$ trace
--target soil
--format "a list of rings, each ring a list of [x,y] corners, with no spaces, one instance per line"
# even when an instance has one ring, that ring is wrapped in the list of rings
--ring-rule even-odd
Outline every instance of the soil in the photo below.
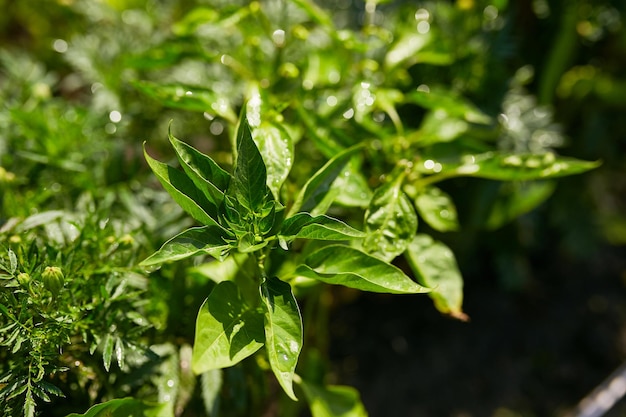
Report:
[[[494,277],[470,275],[465,277],[465,310],[472,320],[465,323],[439,315],[427,296],[392,296],[360,293],[354,303],[338,305],[331,317],[331,357],[335,363],[338,381],[358,388],[371,417],[418,417],[435,416],[466,417],[563,416],[626,359],[626,248],[605,247],[598,250],[591,258],[574,259],[556,255],[546,266],[532,268],[532,280],[522,290],[508,291]],[[621,400],[606,416],[626,415],[626,400]],[[489,258],[483,254],[482,262]],[[482,268],[474,268],[475,274]]]

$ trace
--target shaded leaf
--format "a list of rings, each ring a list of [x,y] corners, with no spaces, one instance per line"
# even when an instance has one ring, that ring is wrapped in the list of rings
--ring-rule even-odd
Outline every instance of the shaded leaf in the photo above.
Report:
[[[428,294],[433,300],[437,309],[441,312],[462,320],[468,320],[467,315],[462,311],[463,295],[463,280],[453,253],[446,245],[441,242],[433,240],[430,236],[423,234],[418,234],[410,244],[406,253],[409,264],[419,282],[433,290]]]
[[[165,189],[180,206],[184,210],[196,220],[203,224],[219,226],[217,222],[210,216],[206,209],[217,213],[217,208],[214,204],[210,203],[204,195],[184,173],[154,159],[147,154],[144,145],[144,156],[150,167],[157,177]]]
[[[522,215],[531,211],[549,198],[552,194],[556,186],[555,182],[545,181],[539,182],[517,182],[501,184],[499,188],[499,194],[490,212],[486,221],[486,227],[491,230],[496,229]]]
[[[368,414],[361,401],[359,392],[352,387],[346,386],[338,386],[334,385],[321,387],[302,380],[299,385],[300,385],[309,404],[311,412],[313,417],[367,417]]]
[[[343,151],[331,159],[306,182],[288,213],[288,218],[299,211],[306,212],[311,212],[321,202],[335,180],[343,170],[350,159],[353,156],[360,150],[360,146],[356,146]]]
[[[274,277],[266,280],[261,284],[261,296],[265,310],[265,325],[266,347],[271,367],[279,383],[290,398],[298,401],[293,391],[293,378],[299,355],[302,347],[303,339],[302,321],[298,305],[289,284]]]
[[[301,238],[323,240],[346,240],[365,237],[364,233],[351,227],[339,220],[325,215],[316,216],[312,216],[308,213],[298,213],[284,221],[281,229],[279,235],[289,240],[297,238]]]
[[[192,368],[196,375],[210,370],[232,366],[256,352],[263,344],[263,318],[262,313],[246,304],[236,285],[229,281],[224,281],[216,285],[201,307],[197,317],[192,360]]]
[[[430,290],[415,283],[398,268],[375,257],[366,254],[356,249],[342,245],[331,245],[322,248],[306,257],[304,264],[297,267],[296,274],[332,284],[336,284],[371,292],[404,294],[415,293],[424,293]]]
[[[194,227],[184,231],[165,242],[159,250],[140,263],[144,266],[154,265],[165,262],[174,261],[200,254],[207,254],[218,260],[223,260],[231,246],[225,239],[232,238],[229,232],[226,232],[223,228],[214,226],[204,226],[200,227]]]
[[[421,189],[415,198],[415,205],[419,214],[426,223],[434,229],[441,232],[453,231],[458,230],[459,226],[456,208],[450,196],[439,188],[432,186],[428,186]]]

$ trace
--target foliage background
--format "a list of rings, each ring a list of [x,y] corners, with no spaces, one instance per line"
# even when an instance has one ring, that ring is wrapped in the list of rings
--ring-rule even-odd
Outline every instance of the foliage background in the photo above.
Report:
[[[623,116],[626,106],[626,50],[625,7],[621,1],[461,1],[453,2],[419,2],[441,23],[442,36],[461,58],[447,67],[420,67],[415,70],[446,85],[460,85],[466,96],[487,112],[495,112],[521,68],[531,69],[523,89],[552,109],[565,139],[561,153],[583,159],[604,161],[600,168],[588,174],[560,180],[553,197],[536,210],[492,232],[484,227],[493,197],[502,187],[488,180],[457,179],[442,186],[455,197],[463,230],[438,236],[455,249],[466,284],[465,310],[473,320],[468,325],[441,318],[426,297],[392,298],[339,290],[332,292],[329,350],[337,380],[357,387],[372,416],[385,415],[391,406],[396,415],[554,415],[570,408],[626,358],[626,252],[626,122]],[[0,1],[0,53],[2,109],[0,113],[0,222],[46,210],[79,211],[77,202],[87,191],[108,216],[122,220],[113,234],[136,236],[131,259],[144,257],[184,223],[177,208],[145,186],[152,181],[141,158],[141,141],[151,139],[156,150],[167,156],[165,136],[168,120],[175,119],[176,134],[202,144],[208,123],[201,115],[166,108],[140,94],[131,81],[164,75],[183,82],[193,68],[183,68],[175,74],[143,67],[136,59],[162,43],[172,24],[201,2],[180,0],[146,2],[137,0],[61,1]],[[201,299],[180,298],[198,283],[188,282],[177,288],[168,277],[182,272],[174,267],[157,274],[148,285],[162,296],[156,305],[141,308],[157,325],[154,335],[167,340],[183,339],[193,332],[193,315],[175,317],[167,311],[196,311]],[[337,26],[359,26],[366,6],[358,1],[327,2]],[[408,1],[380,5],[379,20],[395,9],[415,5]],[[205,149],[218,155],[230,147],[224,136]],[[167,63],[168,56],[152,56],[153,62]],[[179,54],[195,45],[180,43]]]

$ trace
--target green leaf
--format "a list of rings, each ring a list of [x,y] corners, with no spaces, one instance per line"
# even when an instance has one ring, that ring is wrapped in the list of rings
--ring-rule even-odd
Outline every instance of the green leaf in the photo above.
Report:
[[[240,205],[253,212],[257,212],[261,210],[269,193],[269,190],[266,183],[267,178],[266,167],[262,157],[253,139],[245,111],[243,111],[240,118],[240,122],[237,134],[237,158],[232,179],[228,189],[227,194],[236,198]]]
[[[9,270],[8,272],[12,275],[14,275],[17,269],[18,264],[16,255],[15,254],[13,250],[9,249],[8,250],[8,255],[10,264],[9,266]]]
[[[360,172],[360,164],[350,163],[346,168],[336,179],[332,185],[331,193],[336,190],[334,197],[334,202],[341,205],[349,207],[357,207],[366,208],[371,200],[373,194],[362,172]]]
[[[33,396],[31,391],[30,388],[26,394],[23,407],[23,413],[24,417],[33,417],[35,416],[36,404],[35,400]]]
[[[198,374],[214,369],[229,367],[234,365],[254,353],[263,346],[263,318],[262,313],[246,304],[236,285],[229,281],[224,281],[216,285],[201,307],[197,317],[195,338],[193,347],[192,366],[193,371]]]
[[[261,284],[261,296],[265,310],[265,325],[266,347],[271,367],[278,381],[289,397],[296,401],[298,401],[293,391],[293,378],[299,355],[302,347],[303,339],[302,321],[298,305],[289,284],[274,277],[266,280]]]
[[[322,248],[306,257],[305,263],[296,269],[296,274],[306,277],[316,279],[331,284],[336,284],[371,292],[402,294],[419,293],[429,292],[430,290],[415,283],[398,268],[377,258],[350,247],[341,245],[331,245]]]
[[[462,320],[468,320],[467,315],[462,311],[463,295],[463,280],[452,251],[442,242],[434,241],[430,236],[423,234],[418,234],[410,244],[406,253],[409,264],[419,282],[433,290],[428,294],[433,300],[437,309],[441,312]]]
[[[221,227],[211,226],[203,226],[201,227],[194,227],[184,231],[165,242],[159,250],[139,264],[143,266],[148,266],[166,262],[174,261],[200,254],[207,254],[220,261],[224,259],[230,246],[225,239],[233,237]]]
[[[182,85],[165,85],[147,81],[136,81],[131,84],[142,93],[154,99],[164,106],[174,108],[193,111],[205,112],[220,116],[234,124],[237,118],[229,102],[223,97],[217,95],[214,91],[197,87]]]
[[[556,183],[549,181],[542,181],[538,182],[520,182],[504,183],[500,185],[498,195],[490,211],[486,221],[486,228],[491,230],[496,229],[522,215],[531,211],[549,198],[555,189]]]
[[[292,165],[294,155],[293,142],[288,132],[279,124],[262,121],[260,125],[253,130],[253,137],[264,160],[267,171],[267,184],[276,199],[278,199],[280,189],[288,175]]]
[[[431,87],[429,91],[416,91],[411,94],[407,95],[408,101],[419,105],[425,108],[436,111],[441,110],[445,111],[447,117],[462,118],[468,122],[485,124],[490,123],[491,118],[481,111],[476,106],[454,92],[440,88],[435,87]]]
[[[565,157],[558,157],[550,152],[542,154],[520,154],[487,152],[482,154],[464,155],[460,161],[438,161],[428,160],[417,166],[422,173],[433,173],[434,171],[443,178],[465,176],[508,181],[518,180],[523,181],[554,178],[577,174],[596,168],[600,165],[600,161],[586,161]]]
[[[306,182],[288,213],[288,218],[300,211],[305,212],[311,212],[321,202],[333,183],[353,156],[360,150],[360,146],[355,146],[343,151],[331,159]]]
[[[552,153],[546,153],[542,155],[534,154],[494,154],[486,154],[477,155],[475,162],[479,168],[472,176],[491,179],[502,180],[529,180],[560,177],[584,172],[599,166],[599,162],[584,161],[571,158],[561,157],[557,157]],[[463,170],[463,166],[456,170]]]
[[[110,333],[105,336],[103,347],[103,363],[106,371],[109,372],[112,358],[113,354],[114,342],[114,338]]]
[[[393,68],[406,61],[413,62],[416,56],[422,48],[423,48],[431,41],[432,37],[429,33],[423,34],[406,31],[404,35],[399,38],[389,49],[387,54],[385,57],[385,67],[389,69]]]
[[[444,110],[440,109],[429,113],[425,116],[418,131],[408,137],[409,141],[421,147],[441,142],[450,142],[457,139],[467,132],[470,128],[470,124],[458,116],[451,116]]]
[[[157,177],[165,189],[180,206],[184,210],[196,220],[205,225],[209,225],[220,226],[208,213],[207,210],[217,212],[215,205],[208,201],[204,195],[186,175],[182,172],[156,160],[149,156],[144,147],[144,156],[150,167]]]
[[[299,383],[309,404],[311,412],[313,417],[367,417],[368,414],[361,401],[359,392],[352,387],[346,386],[334,386],[332,385],[323,387],[306,382],[303,380]]]
[[[287,240],[299,238],[322,240],[346,240],[365,237],[364,233],[349,226],[340,220],[324,215],[316,216],[312,216],[308,213],[298,213],[284,221],[281,229],[279,235]]]
[[[191,146],[179,140],[172,135],[171,131],[167,133],[170,141],[175,150],[182,167],[189,177],[194,183],[198,189],[202,191],[210,202],[218,208],[224,197],[224,192],[227,188],[230,180],[230,174],[224,170],[214,161],[208,156],[200,152]]]
[[[405,250],[417,231],[418,219],[412,204],[401,188],[403,183],[404,175],[398,175],[391,181],[382,185],[375,191],[369,206],[365,214],[365,229],[367,236],[363,243],[363,247],[367,252],[387,261],[391,261]]]
[[[218,411],[220,407],[220,393],[223,383],[223,371],[220,369],[214,369],[201,374],[201,395],[207,415],[210,417],[214,417],[218,416]]]
[[[67,417],[152,417],[174,417],[168,410],[168,404],[151,404],[132,398],[124,398],[111,400],[91,407],[88,411],[83,414],[73,413],[68,415]]]
[[[456,208],[450,196],[439,188],[434,186],[428,186],[421,189],[415,198],[415,205],[419,214],[426,223],[434,229],[441,232],[454,231],[458,230],[459,226]]]

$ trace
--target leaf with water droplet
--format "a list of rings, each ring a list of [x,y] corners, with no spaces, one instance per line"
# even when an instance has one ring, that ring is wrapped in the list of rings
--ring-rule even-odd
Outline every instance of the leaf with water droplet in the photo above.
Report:
[[[290,285],[275,277],[264,280],[260,288],[265,314],[265,325],[266,347],[271,368],[280,384],[289,397],[297,401],[293,388],[293,377],[302,345],[303,338],[302,321],[299,308]]]

